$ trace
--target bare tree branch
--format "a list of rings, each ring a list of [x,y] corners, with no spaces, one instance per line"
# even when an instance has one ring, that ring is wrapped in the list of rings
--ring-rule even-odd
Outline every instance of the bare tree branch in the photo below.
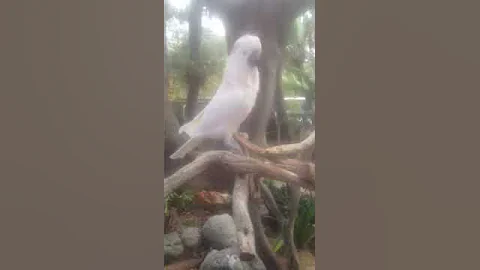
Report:
[[[248,141],[244,136],[236,134],[235,138],[243,149],[243,154],[236,154],[226,151],[209,151],[199,155],[194,161],[188,164],[164,180],[164,197],[189,180],[215,166],[221,166],[237,175],[232,196],[233,217],[237,228],[237,236],[241,251],[240,256],[242,260],[250,260],[257,256],[256,239],[260,247],[260,254],[263,260],[269,264],[279,266],[266,239],[257,209],[248,209],[250,196],[261,198],[260,190],[263,188],[264,197],[266,187],[252,179],[273,178],[287,183],[292,191],[299,191],[301,187],[311,190],[315,188],[315,165],[311,162],[289,158],[280,158],[297,153],[305,160],[307,152],[312,152],[315,140],[315,132],[312,132],[304,141],[294,144],[281,145],[264,149]],[[298,258],[293,240],[293,225],[298,207],[299,196],[292,195],[291,212],[287,226],[284,230],[284,237],[290,249],[291,258],[290,259],[291,267],[298,270]],[[249,150],[263,156],[272,158],[261,160],[249,157]],[[267,194],[267,203],[273,201]]]
[[[298,270],[300,267],[300,263],[298,254],[296,246],[294,240],[294,234],[295,220],[298,214],[300,197],[301,197],[301,192],[300,187],[294,185],[288,184],[288,187],[290,191],[290,199],[288,221],[286,231],[284,231],[284,236],[287,241],[287,245],[289,250],[289,265],[290,269],[294,270]],[[311,147],[299,153],[298,157],[303,160],[307,160],[311,156],[314,149]],[[299,162],[301,161],[293,160],[295,162]],[[314,133],[313,132],[309,137],[313,134],[314,139]]]
[[[288,250],[289,258],[289,263],[290,269],[295,270],[299,269],[299,259],[294,239],[294,234],[295,220],[298,215],[300,197],[301,195],[300,187],[292,185],[287,185],[289,186],[290,196],[289,208],[288,219],[284,233],[284,238],[286,246]]]
[[[274,197],[269,188],[262,182],[260,187],[262,192],[262,197],[264,198],[265,204],[268,209],[275,217],[280,224],[284,224],[284,218],[282,214],[279,209]]]
[[[250,215],[248,206],[249,202],[249,180],[250,176],[244,176],[248,179],[239,179],[238,175],[235,181],[232,198],[232,215],[236,226],[236,230],[240,251],[240,259],[244,261],[250,261],[256,256],[255,233]]]
[[[311,148],[315,145],[315,130],[305,139],[299,143],[288,144],[275,146],[267,148],[262,148],[252,143],[244,136],[240,134],[234,134],[234,138],[244,147],[258,155],[266,157],[272,157],[287,156],[300,153],[307,150]]]
[[[259,204],[261,201],[261,194],[257,194],[258,199],[254,199],[252,203],[250,203],[250,211],[251,217],[255,231],[256,238],[258,250],[258,255],[264,263],[267,269],[276,269],[280,270],[283,269],[281,264],[277,259],[275,253],[271,248],[270,243],[265,233],[265,229],[261,221],[261,217],[259,209]],[[262,182],[260,186],[264,186]]]
[[[310,190],[314,190],[314,179],[305,179],[288,170],[278,166],[273,163],[263,162],[253,158],[237,155],[227,151],[210,151],[200,155],[197,159],[183,167],[170,176],[164,179],[164,197],[191,179],[207,170],[210,166],[219,165],[225,167],[235,173],[240,174],[255,174],[300,186]]]

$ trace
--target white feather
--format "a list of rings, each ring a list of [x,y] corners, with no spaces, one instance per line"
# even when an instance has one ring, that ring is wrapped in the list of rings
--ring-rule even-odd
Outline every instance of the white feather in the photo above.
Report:
[[[257,68],[248,64],[248,56],[253,52],[261,53],[261,44],[259,38],[254,36],[246,35],[239,38],[235,43],[231,53],[228,58],[226,67],[221,84],[212,98],[205,108],[192,120],[184,125],[179,129],[179,133],[187,133],[191,139],[179,148],[175,153],[171,155],[171,159],[182,158],[200,144],[203,138],[220,139],[224,140],[232,136],[237,130],[250,113],[255,103],[259,87],[259,73]]]
[[[175,159],[184,158],[186,154],[192,151],[193,150],[201,143],[202,139],[199,137],[192,137],[178,149],[170,156],[171,159]]]

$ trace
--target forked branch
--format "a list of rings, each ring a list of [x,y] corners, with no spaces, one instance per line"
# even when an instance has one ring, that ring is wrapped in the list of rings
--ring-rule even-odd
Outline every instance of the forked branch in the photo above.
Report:
[[[165,197],[186,182],[198,175],[204,172],[210,167],[216,165],[222,166],[237,174],[254,174],[268,178],[274,179],[299,186],[311,190],[315,189],[314,179],[306,179],[305,175],[300,175],[287,169],[288,166],[284,164],[278,165],[272,162],[265,162],[249,157],[239,155],[226,151],[210,151],[202,154],[193,161],[180,169],[172,175],[164,179],[164,195]]]
[[[271,147],[267,148],[262,148],[250,142],[244,135],[238,134],[234,134],[234,138],[244,147],[258,155],[265,157],[283,157],[301,153],[315,146],[315,130],[310,135],[301,142],[297,143],[281,145]]]

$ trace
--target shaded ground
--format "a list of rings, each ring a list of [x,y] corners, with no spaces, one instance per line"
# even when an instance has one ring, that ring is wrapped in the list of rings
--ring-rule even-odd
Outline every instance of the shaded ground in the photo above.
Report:
[[[220,214],[227,213],[231,215],[231,204],[227,201],[223,201],[223,203],[219,204],[212,203],[212,199],[205,196],[199,196],[196,194],[194,201],[188,208],[182,211],[173,210],[172,217],[168,218],[167,224],[165,224],[165,233],[168,233],[181,230],[181,226],[190,227],[202,227],[209,217]],[[186,251],[179,260],[178,262],[168,265],[168,270],[198,270],[200,265],[206,253],[195,253],[191,251]],[[314,270],[315,268],[314,251],[305,250],[307,251],[299,251],[299,257],[301,265],[301,270]],[[271,227],[267,224],[263,224],[266,226],[266,232],[273,242],[276,237],[275,234],[276,229]],[[285,267],[282,269],[287,269],[288,262],[282,255],[277,254],[279,260]]]

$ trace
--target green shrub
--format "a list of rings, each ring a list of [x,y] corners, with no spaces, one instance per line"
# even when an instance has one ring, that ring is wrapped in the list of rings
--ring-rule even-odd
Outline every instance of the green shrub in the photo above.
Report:
[[[306,248],[314,238],[315,234],[315,199],[310,194],[304,194],[300,197],[297,217],[294,224],[294,239],[296,247],[302,249]],[[266,179],[265,183],[270,190],[277,204],[281,213],[286,217],[288,217],[290,196],[288,188],[286,185],[279,187],[275,186],[273,181]],[[281,250],[283,243],[283,239],[279,238],[275,246],[275,250]]]
[[[169,209],[174,208],[179,211],[183,211],[187,210],[190,205],[191,205],[193,201],[194,196],[193,192],[185,191],[180,193],[176,192],[173,192],[168,195],[165,200],[165,215],[168,216]]]

